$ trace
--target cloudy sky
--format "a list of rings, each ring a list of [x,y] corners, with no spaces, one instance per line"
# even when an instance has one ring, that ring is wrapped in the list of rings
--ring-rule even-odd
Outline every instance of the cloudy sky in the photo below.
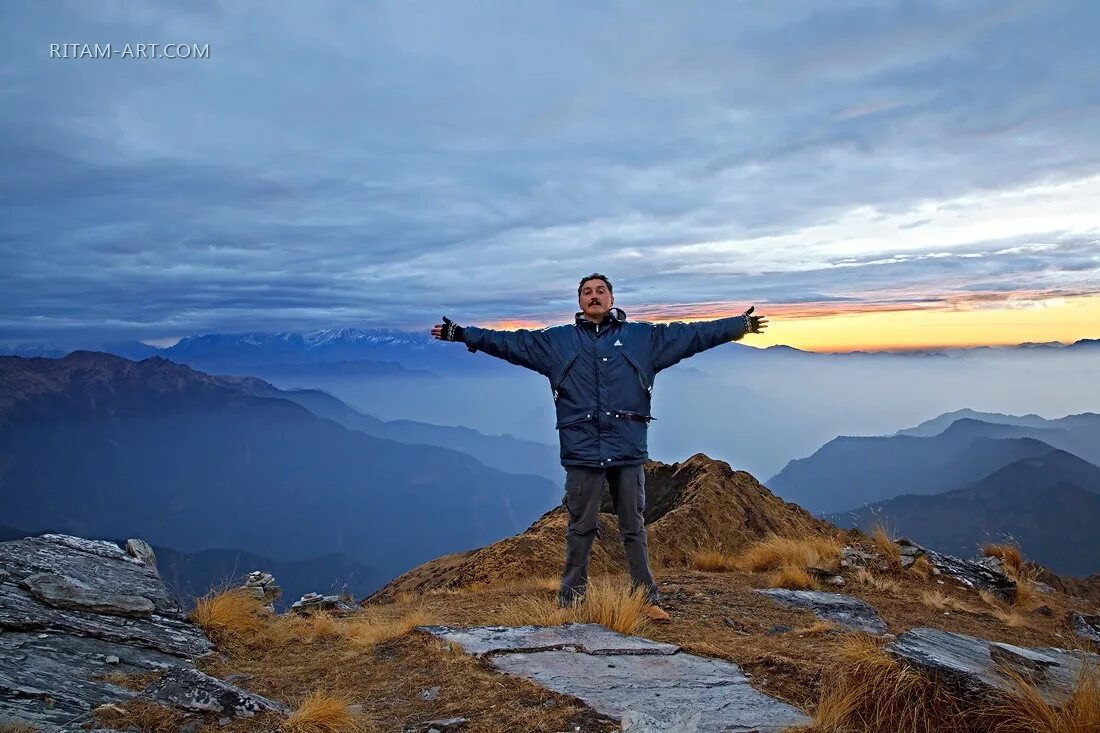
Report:
[[[337,3],[185,2],[20,3],[0,0],[0,341],[75,343],[92,339],[166,340],[210,331],[303,330],[342,326],[430,327],[444,312],[459,322],[508,325],[549,324],[572,318],[578,276],[597,270],[612,277],[619,305],[634,318],[703,318],[742,311],[750,303],[773,318],[768,342],[826,349],[1100,338],[1100,4],[1081,2],[580,3],[449,2]],[[127,42],[208,46],[208,58],[142,59],[122,56]],[[85,57],[51,58],[51,44],[111,44],[112,58]]]

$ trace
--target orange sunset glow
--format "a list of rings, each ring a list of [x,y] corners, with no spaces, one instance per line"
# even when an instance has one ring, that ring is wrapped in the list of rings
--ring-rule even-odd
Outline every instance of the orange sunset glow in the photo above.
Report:
[[[981,294],[964,298],[946,298],[930,303],[844,303],[756,304],[756,312],[769,318],[769,329],[765,334],[748,338],[744,343],[759,347],[785,345],[807,351],[830,352],[958,348],[1056,341],[1069,344],[1085,338],[1100,338],[1100,295],[1094,294],[1056,297],[1016,293],[1012,294]],[[658,322],[709,319],[739,314],[749,305],[708,303],[692,305],[623,307],[631,318]],[[500,329],[539,328],[562,321],[549,318],[545,321],[527,320],[497,321],[483,325]]]

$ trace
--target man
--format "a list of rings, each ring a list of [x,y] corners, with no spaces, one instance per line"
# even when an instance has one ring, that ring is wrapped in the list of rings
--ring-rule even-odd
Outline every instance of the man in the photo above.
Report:
[[[627,322],[625,313],[614,306],[613,287],[606,275],[594,273],[582,279],[577,290],[580,310],[572,323],[535,330],[505,331],[459,326],[446,317],[430,331],[436,339],[463,342],[471,352],[481,351],[543,374],[549,379],[556,407],[562,465],[567,473],[563,503],[568,514],[565,563],[558,601],[563,606],[582,601],[587,585],[589,555],[598,529],[598,517],[605,479],[615,506],[633,586],[646,588],[650,620],[667,622],[670,616],[658,606],[660,596],[649,565],[643,513],[645,506],[643,463],[648,460],[647,435],[654,378],[657,373],[692,355],[767,328],[767,319],[753,315],[753,306],[739,316],[694,323],[669,323]]]

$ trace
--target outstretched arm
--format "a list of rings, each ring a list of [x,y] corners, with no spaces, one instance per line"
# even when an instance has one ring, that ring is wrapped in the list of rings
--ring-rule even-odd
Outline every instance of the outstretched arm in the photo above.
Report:
[[[520,329],[513,331],[496,330],[470,326],[461,327],[444,317],[444,322],[433,327],[432,336],[437,339],[463,342],[471,352],[480,350],[490,355],[549,376],[552,363],[552,353],[547,339],[541,330]]]
[[[683,359],[730,341],[739,340],[747,333],[762,333],[767,326],[767,319],[761,316],[753,316],[754,306],[738,316],[698,322],[676,322],[656,325],[652,331],[651,341],[654,369],[659,371],[675,364]]]

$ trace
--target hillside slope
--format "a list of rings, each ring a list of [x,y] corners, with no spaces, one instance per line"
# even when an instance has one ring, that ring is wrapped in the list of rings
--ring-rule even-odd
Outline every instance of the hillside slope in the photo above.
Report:
[[[836,528],[775,496],[746,472],[733,470],[728,464],[698,453],[687,460],[669,465],[654,461],[646,463],[646,518],[651,560],[655,566],[687,564],[694,550],[717,548],[733,553],[768,535],[799,537],[834,534]],[[390,582],[375,595],[386,596],[401,592],[505,582],[540,575],[553,576],[561,573],[567,516],[560,506],[542,516],[524,532],[479,549],[438,558],[413,569]],[[609,497],[605,495],[599,538],[592,548],[591,573],[619,572],[625,565],[625,559]]]

